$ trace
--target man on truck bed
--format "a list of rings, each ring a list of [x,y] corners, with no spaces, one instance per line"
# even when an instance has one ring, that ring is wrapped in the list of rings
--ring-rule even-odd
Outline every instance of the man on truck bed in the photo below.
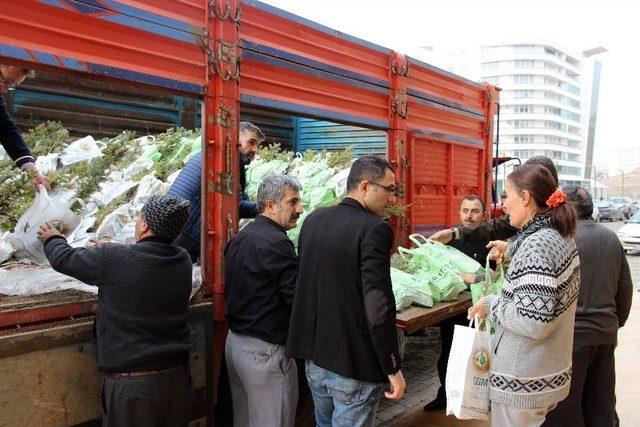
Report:
[[[184,167],[168,191],[167,195],[180,197],[189,201],[191,208],[189,218],[184,228],[174,244],[187,249],[194,262],[198,259],[200,252],[201,185],[202,167],[202,153],[198,152]],[[245,192],[246,180],[245,166],[251,163],[258,151],[260,143],[266,139],[263,133],[254,123],[246,122],[239,122],[239,142],[240,160],[239,181],[240,185],[239,194],[239,218],[255,218],[257,214],[255,203],[250,201]]]
[[[180,198],[164,196],[152,196],[142,209],[136,221],[136,243],[131,245],[103,244],[89,248],[72,248],[50,222],[42,225],[37,237],[43,242],[46,256],[55,270],[99,288],[94,330],[98,356],[98,368],[104,375],[101,394],[103,426],[187,426],[192,404],[192,384],[188,362],[191,345],[188,318],[188,305],[192,284],[192,263],[186,251],[172,244],[188,218],[188,202]]]
[[[0,142],[7,153],[21,171],[25,172],[32,178],[32,182],[35,187],[36,191],[39,191],[39,185],[43,185],[50,190],[50,179],[38,172],[35,163],[35,158],[32,154],[21,135],[16,125],[15,121],[10,118],[3,96],[11,89],[22,83],[25,79],[32,71],[18,67],[0,64],[0,97]]]
[[[255,221],[248,225],[232,238],[225,250],[225,290],[229,331],[226,342],[225,351],[233,403],[234,426],[293,427],[298,397],[298,380],[296,362],[286,356],[284,347],[288,334],[290,317],[295,291],[297,272],[297,256],[293,245],[285,231],[295,228],[298,220],[303,211],[300,202],[300,185],[296,179],[290,176],[272,175],[266,177],[260,185],[257,194],[258,215]]]
[[[518,230],[514,227],[510,225],[508,213],[499,217],[472,227],[467,226],[448,229],[439,231],[430,236],[430,239],[438,241],[445,244],[452,240],[460,240],[463,242],[487,242],[495,240],[505,240],[516,235]],[[557,171],[551,159],[545,156],[536,156],[527,160],[524,164],[537,164],[543,166],[550,172],[554,179],[557,187],[558,181]]]

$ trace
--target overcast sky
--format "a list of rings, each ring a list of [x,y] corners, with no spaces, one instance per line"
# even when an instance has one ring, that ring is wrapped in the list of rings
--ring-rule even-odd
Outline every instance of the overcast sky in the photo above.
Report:
[[[520,39],[545,40],[578,52],[597,46],[604,46],[609,51],[597,57],[603,64],[596,136],[595,161],[601,164],[611,150],[630,147],[640,147],[640,138],[634,126],[640,123],[639,110],[635,102],[640,100],[640,2],[619,0],[598,1],[588,0],[540,0],[534,1],[506,0],[394,0],[264,0],[267,3],[338,30],[413,56],[419,46],[453,44]]]

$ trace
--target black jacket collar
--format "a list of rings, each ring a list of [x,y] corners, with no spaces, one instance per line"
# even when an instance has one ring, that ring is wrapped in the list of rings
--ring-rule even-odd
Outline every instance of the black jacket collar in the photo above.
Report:
[[[164,239],[158,236],[148,236],[137,241],[136,243],[149,242],[171,244],[171,242]]]
[[[258,214],[255,220],[256,223],[260,225],[265,225],[276,228],[278,230],[286,234],[286,229],[285,229],[274,221],[267,217],[261,214]]]
[[[350,197],[345,197],[340,203],[340,204],[350,206],[356,208],[358,208],[364,211],[367,211],[363,205],[361,203],[354,199]]]

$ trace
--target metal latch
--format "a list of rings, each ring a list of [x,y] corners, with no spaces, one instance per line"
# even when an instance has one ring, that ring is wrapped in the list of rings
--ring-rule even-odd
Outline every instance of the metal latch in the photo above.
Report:
[[[397,113],[401,117],[406,119],[408,116],[407,97],[404,92],[397,92],[392,99],[392,103],[391,108],[393,113]]]

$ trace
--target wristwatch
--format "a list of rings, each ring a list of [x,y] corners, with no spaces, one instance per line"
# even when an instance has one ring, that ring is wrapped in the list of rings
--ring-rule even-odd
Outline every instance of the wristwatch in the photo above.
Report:
[[[460,233],[458,228],[456,227],[454,227],[450,229],[450,230],[452,234],[452,238],[456,240],[459,240],[460,238]]]

